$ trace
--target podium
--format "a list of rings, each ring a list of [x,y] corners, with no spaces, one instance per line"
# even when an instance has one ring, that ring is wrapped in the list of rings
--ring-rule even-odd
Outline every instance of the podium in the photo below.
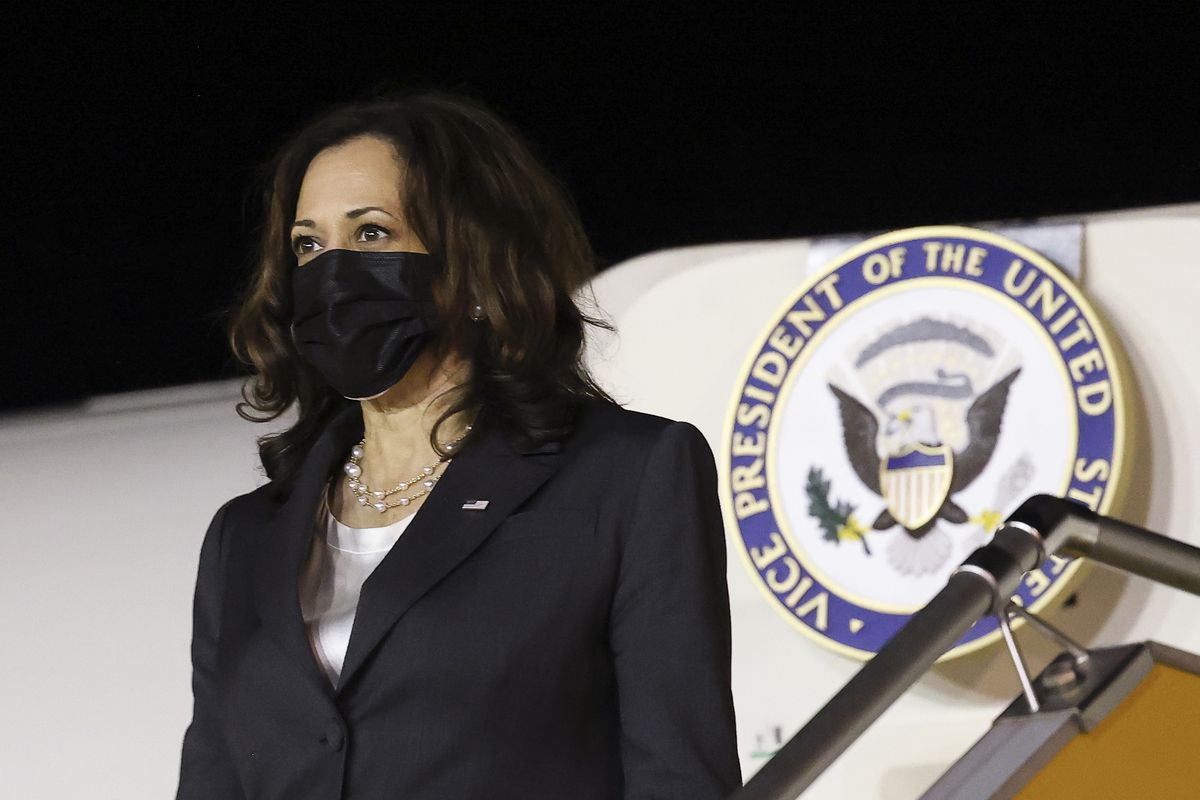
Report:
[[[929,800],[948,798],[1200,798],[1200,657],[1152,642],[1088,651],[1011,600],[1021,579],[1055,554],[1088,558],[1200,596],[1200,548],[1094,512],[1073,502],[1044,494],[1029,498],[998,528],[990,543],[971,554],[954,572],[943,589],[905,624],[849,682],[736,793],[732,800],[794,800],[909,687],[979,619],[994,614],[1012,658],[1023,691],[982,738],[923,796]],[[1012,632],[1010,617],[1020,617],[1066,648],[1037,678],[1031,678]]]
[[[1091,651],[1089,671],[1081,677],[1073,668],[1074,659],[1066,653],[1053,661],[1034,682],[1045,701],[1035,713],[1021,696],[996,719],[991,729],[923,795],[923,800],[982,799],[1057,800],[1075,797],[1102,798],[1179,798],[1200,796],[1200,656],[1152,642]]]

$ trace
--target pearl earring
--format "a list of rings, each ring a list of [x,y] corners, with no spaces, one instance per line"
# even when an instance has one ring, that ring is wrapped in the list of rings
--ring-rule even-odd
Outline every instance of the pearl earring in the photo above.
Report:
[[[481,304],[475,304],[472,309],[469,316],[473,321],[478,322],[484,319],[486,315]]]

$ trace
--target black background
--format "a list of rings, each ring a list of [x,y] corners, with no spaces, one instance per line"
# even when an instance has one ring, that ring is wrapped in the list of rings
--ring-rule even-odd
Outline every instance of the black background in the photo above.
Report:
[[[685,244],[895,228],[913,224],[1018,218],[1200,200],[1200,100],[1196,14],[1131,3],[950,5],[936,11],[883,11],[885,4],[711,7],[590,4],[584,12],[566,2],[542,7],[477,3],[395,4],[390,14],[367,5],[268,6],[257,16],[199,3],[177,8],[131,4],[49,7],[12,22],[4,46],[7,103],[3,113],[5,210],[0,409],[69,403],[97,394],[184,383],[238,374],[223,344],[224,313],[245,279],[258,210],[255,171],[289,132],[328,104],[399,86],[457,90],[484,100],[519,128],[575,197],[599,255],[609,264],[649,250]]]

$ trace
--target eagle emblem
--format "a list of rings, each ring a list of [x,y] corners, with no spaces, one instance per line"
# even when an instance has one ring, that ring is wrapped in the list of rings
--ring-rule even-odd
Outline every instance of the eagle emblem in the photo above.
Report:
[[[951,552],[951,541],[938,522],[962,525],[973,519],[954,497],[974,482],[991,460],[999,438],[1009,391],[1022,370],[1016,366],[978,394],[973,385],[996,355],[996,348],[983,336],[961,323],[924,318],[894,329],[865,347],[855,360],[855,382],[878,389],[873,408],[833,382],[827,383],[838,404],[847,458],[861,483],[883,501],[884,507],[874,519],[869,530],[886,531],[898,528],[902,540],[889,547],[888,560],[903,574],[924,574],[940,567]],[[872,373],[872,362],[895,365]],[[951,443],[950,430],[959,442]]]
[[[1104,513],[1121,470],[1124,440],[1122,379],[1100,321],[1072,281],[1040,253],[994,232],[949,226],[890,232],[845,250],[812,275],[768,322],[742,370],[724,428],[722,489],[729,530],[735,530],[747,565],[775,608],[802,631],[840,652],[866,657],[876,652],[942,587],[955,565],[991,537],[1006,515],[1032,493],[1056,493]],[[1014,595],[1028,608],[1042,608],[1077,574],[1077,563],[1051,559],[1028,575]],[[982,620],[949,652],[962,654],[999,638],[995,620]]]

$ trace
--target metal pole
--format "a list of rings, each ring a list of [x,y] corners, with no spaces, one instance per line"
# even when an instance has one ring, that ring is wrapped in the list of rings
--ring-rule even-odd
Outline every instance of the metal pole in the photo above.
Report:
[[[1200,596],[1200,549],[1180,541],[1163,536],[1117,520],[1104,518],[1099,524],[1099,534],[1094,541],[1083,547],[1070,547],[1071,552],[1106,564]]]
[[[1200,549],[1123,522],[1103,517],[1074,502],[1040,494],[1027,500],[998,530],[989,544],[973,553],[951,577],[945,588],[921,610],[740,790],[729,800],[795,800],[837,757],[982,616],[989,613],[1003,614],[1023,575],[1043,563],[1051,553],[1082,556],[1200,595]]]
[[[1050,495],[1036,495],[1025,501],[1008,519],[1007,524],[1021,524],[1036,530],[1045,541],[1047,554],[1059,552],[1065,555],[1085,557],[1200,596],[1200,548],[1116,519],[1102,516],[1080,504]]]
[[[996,533],[991,544],[976,551],[951,577],[944,589],[912,618],[740,791],[731,796],[731,800],[795,800],[837,757],[982,616],[997,609],[998,599],[1010,597],[1022,575],[1045,559],[1041,541],[1022,526],[1015,528],[1006,526]]]

